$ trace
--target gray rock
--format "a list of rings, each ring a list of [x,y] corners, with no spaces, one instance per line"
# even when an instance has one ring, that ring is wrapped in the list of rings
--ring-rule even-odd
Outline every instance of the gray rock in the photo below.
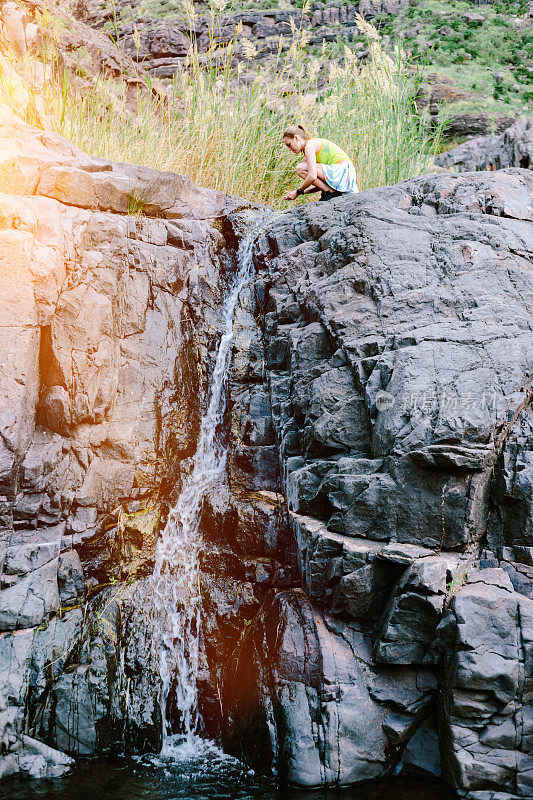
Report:
[[[25,698],[25,686],[26,672],[28,661],[31,656],[33,640],[33,630],[24,630],[0,634],[0,682],[3,711],[7,708],[22,706]]]
[[[38,625],[55,613],[59,607],[59,595],[57,577],[58,559],[56,558],[40,568],[30,572],[12,587],[0,591],[0,630],[5,631],[21,628],[27,628]]]
[[[73,550],[61,554],[59,558],[57,575],[60,599],[63,606],[70,606],[75,604],[82,600],[84,595],[84,580],[83,569],[80,558],[77,552]]]
[[[447,616],[441,625],[444,656],[443,694],[441,712],[441,736],[450,746],[443,755],[444,774],[458,791],[488,789],[496,786],[512,793],[518,784],[518,797],[528,797],[523,768],[527,760],[529,741],[524,734],[525,726],[517,727],[516,709],[521,709],[521,700],[529,680],[531,665],[526,663],[524,671],[521,641],[528,641],[529,632],[523,639],[522,626],[526,632],[530,601],[513,592],[510,582],[502,570],[486,569],[471,575],[472,580],[459,590],[453,599]]]
[[[528,772],[522,767],[529,739],[522,734],[525,686],[520,627],[527,623],[517,611],[530,576],[512,564],[482,554],[480,545],[487,530],[491,549],[529,546],[532,488],[528,470],[533,441],[526,377],[533,348],[530,333],[516,320],[529,318],[533,297],[523,269],[530,254],[531,178],[527,171],[511,169],[497,173],[430,177],[334,201],[325,209],[311,204],[275,221],[257,246],[256,259],[268,283],[264,326],[267,378],[299,573],[313,603],[339,615],[334,629],[368,665],[373,656],[371,698],[388,709],[380,724],[390,746],[404,751],[404,768],[439,775],[441,750],[445,777],[461,792],[517,787],[518,796],[527,796]],[[234,697],[230,728],[232,747],[248,736],[248,725],[257,725],[262,735],[244,751],[251,764],[287,770],[293,781],[311,785],[317,768],[315,748],[309,739],[308,706],[298,699],[288,712],[289,695],[275,690],[281,678],[275,671],[283,655],[269,651],[267,609],[254,622],[257,652],[266,650],[273,673],[259,660],[238,668],[239,681],[246,676],[246,703]],[[439,665],[444,659],[439,734],[398,701],[402,692],[391,690],[391,669],[412,670],[416,664]],[[358,436],[353,438],[340,418],[334,428],[341,436],[316,437],[317,422],[351,400]],[[292,664],[311,664],[306,646],[292,633]],[[499,260],[502,252],[521,290],[502,282]],[[354,632],[358,624],[375,628],[372,637]],[[493,286],[498,285],[498,308],[489,312],[495,297]],[[279,743],[280,730],[287,732],[290,744]],[[507,421],[499,435],[496,426],[505,413]],[[518,348],[507,347],[509,329]],[[489,502],[491,491],[498,508],[492,513]]]
[[[527,318],[531,291],[523,276],[521,256],[511,254],[517,234],[520,240],[516,252],[527,252],[528,226],[519,221],[530,216],[531,179],[526,171],[509,170],[491,175],[468,175],[461,179],[443,175],[336,200],[326,211],[312,204],[276,221],[257,253],[260,264],[262,247],[274,248],[278,255],[270,269],[275,277],[271,290],[277,308],[296,300],[301,312],[321,321],[292,330],[289,340],[289,359],[283,367],[290,384],[282,384],[278,363],[275,388],[294,387],[272,402],[273,418],[282,451],[291,431],[290,457],[304,456],[305,461],[286,475],[286,489],[290,506],[299,513],[317,515],[334,532],[436,547],[463,549],[486,526],[490,470],[495,456],[489,433],[508,402],[518,407],[521,397],[513,390],[525,377],[531,345],[530,334],[518,323],[514,308],[522,306],[521,319]],[[348,376],[348,368],[354,384],[343,383],[341,397],[365,398],[368,439],[328,442],[328,470],[319,454],[308,450],[304,415],[309,413],[309,387],[329,374]],[[507,299],[494,315],[482,306],[492,304],[493,293],[479,288],[500,279],[495,252],[486,242],[494,230],[495,213],[517,218],[499,229],[507,240],[508,261],[524,291],[505,286]],[[379,461],[379,468],[358,477],[350,467],[344,475],[334,462],[348,449],[350,454]],[[508,359],[505,333],[510,324],[519,343],[516,369]],[[460,251],[456,242],[473,225],[480,242]],[[328,371],[328,359],[340,349],[350,366]],[[380,410],[376,405],[377,393],[386,391],[393,402]],[[512,495],[521,503],[532,494],[528,488]],[[509,376],[507,401],[500,385],[503,374]],[[431,243],[438,234],[440,243],[438,259]],[[443,258],[447,265],[447,279],[439,277]],[[459,285],[472,299],[464,297],[457,306]],[[464,265],[460,276],[456,271],[457,257]],[[480,199],[488,193],[492,197],[488,207]],[[491,354],[474,357],[476,347]],[[487,329],[487,319],[494,319],[492,333]],[[401,259],[402,274],[393,267]],[[298,227],[298,245],[292,229]],[[321,370],[315,379],[311,369]]]
[[[62,536],[65,530],[65,523],[55,526],[24,530],[18,530],[11,538],[5,554],[3,584],[7,586],[16,582],[23,576],[43,566],[59,556]]]
[[[412,774],[425,776],[438,779],[442,777],[441,761],[439,740],[436,728],[426,720],[420,726],[405,747],[402,757],[402,771]]]
[[[374,660],[380,662],[403,664],[433,663],[437,661],[437,653],[431,649],[437,627],[444,608],[448,563],[444,556],[417,560],[404,573],[391,596],[380,623],[380,633],[374,649]]]
[[[441,167],[450,168],[458,172],[465,172],[475,170],[495,170],[510,167],[518,167],[526,169],[533,169],[533,117],[529,117],[518,120],[499,135],[491,134],[470,139],[462,144],[437,156],[434,163]]]
[[[74,760],[62,752],[57,751],[43,743],[25,735],[22,738],[22,746],[20,750],[17,754],[18,768],[22,776],[33,779],[42,778],[54,778],[62,776],[70,770],[74,764]]]
[[[302,786],[341,785],[374,778],[385,773],[395,758],[396,747],[409,740],[417,726],[416,713],[404,713],[401,723],[402,734],[391,744],[389,739],[391,714],[386,705],[372,698],[373,674],[369,664],[364,664],[364,635],[353,630],[343,635],[336,634],[299,593],[283,593],[269,599],[246,634],[226,672],[224,691],[225,704],[229,711],[226,743],[230,750],[245,756],[249,763],[262,770],[275,771],[290,782]],[[354,653],[360,653],[360,657],[354,660]]]
[[[131,0],[127,7],[129,20],[135,8],[136,23],[121,22],[118,14],[120,47],[126,54],[137,61],[154,76],[169,77],[183,70],[192,39],[196,44],[201,62],[209,45],[211,23],[208,16],[197,15],[191,31],[188,21],[175,14],[163,21],[149,18],[137,0]],[[224,14],[217,25],[215,34],[219,42],[229,42],[236,36],[235,60],[247,61],[246,51],[242,44],[251,40],[258,43],[256,60],[261,60],[276,52],[280,44],[284,50],[291,44],[291,11],[273,8]],[[371,19],[386,14],[394,14],[407,6],[407,0],[363,0],[359,4],[345,3],[316,4],[298,19],[298,23],[307,31],[310,44],[321,47],[323,41],[334,42],[338,37],[348,42],[357,38],[356,11]],[[80,4],[75,13],[84,20],[102,25],[109,17],[109,9],[100,1]]]
[[[64,673],[54,684],[50,698],[49,705],[45,707],[40,728],[49,741],[53,742],[58,749],[73,755],[89,756],[94,755],[95,751],[97,738],[94,711],[88,679],[89,666],[80,666],[72,671]]]

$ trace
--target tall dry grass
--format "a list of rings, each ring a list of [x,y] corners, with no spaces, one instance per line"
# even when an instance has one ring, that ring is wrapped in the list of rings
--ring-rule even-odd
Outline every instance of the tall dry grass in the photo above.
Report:
[[[238,42],[238,35],[224,44],[217,35],[218,17],[224,10],[224,0],[211,0],[211,43],[206,53],[199,53],[192,33],[188,64],[181,74],[175,76],[164,103],[151,93],[138,91],[136,117],[125,113],[125,84],[100,77],[90,91],[81,96],[63,75],[47,83],[46,107],[51,126],[90,154],[182,173],[196,183],[283,208],[283,194],[298,184],[294,172],[295,158],[282,144],[281,135],[286,123],[303,122],[314,134],[333,139],[351,155],[358,171],[358,182],[361,189],[395,182],[427,171],[439,141],[437,133],[429,133],[414,104],[419,79],[398,51],[391,57],[382,50],[376,30],[360,18],[359,24],[368,41],[370,55],[363,66],[348,46],[340,56],[324,45],[319,56],[309,51],[306,31],[293,22],[290,42],[281,42],[268,67],[256,69],[256,48],[252,41]],[[196,22],[193,3],[185,0],[181,9],[192,31]],[[237,48],[247,61],[236,63]]]

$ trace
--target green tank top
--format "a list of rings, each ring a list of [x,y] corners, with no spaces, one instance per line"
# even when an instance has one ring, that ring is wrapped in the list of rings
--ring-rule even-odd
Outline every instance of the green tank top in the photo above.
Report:
[[[320,147],[316,155],[316,159],[317,163],[332,165],[340,162],[344,160],[349,160],[349,156],[339,147],[333,142],[327,139],[318,138],[317,140],[320,144]]]

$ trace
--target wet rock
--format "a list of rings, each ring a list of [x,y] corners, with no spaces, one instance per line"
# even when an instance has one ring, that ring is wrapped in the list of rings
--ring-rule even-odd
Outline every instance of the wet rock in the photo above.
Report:
[[[22,747],[17,753],[18,770],[23,777],[35,779],[40,778],[57,778],[69,771],[74,764],[74,760],[64,753],[49,747],[45,744],[28,736],[24,735],[22,739]]]
[[[35,649],[34,664],[36,679],[31,697],[33,727],[39,737],[71,755],[89,756],[98,753],[157,749],[160,744],[160,711],[157,699],[159,689],[157,669],[152,659],[149,623],[142,616],[144,586],[140,583],[128,586],[120,584],[103,592],[91,602],[85,614],[78,610],[73,611],[47,636],[42,635]],[[46,667],[51,645],[60,650],[64,661],[55,665],[52,675],[41,672],[42,664]]]
[[[94,754],[96,743],[96,728],[88,681],[88,666],[82,666],[61,676],[52,689],[50,705],[43,713],[42,728],[46,733],[48,739],[54,742],[58,749],[74,755],[90,756]],[[53,717],[49,716],[48,709],[52,711],[53,707]]]
[[[157,670],[150,649],[151,632],[142,614],[143,600],[130,603],[130,592],[142,594],[142,577],[149,574],[165,499],[180,489],[182,462],[194,452],[198,430],[199,405],[221,323],[219,305],[228,275],[219,269],[219,254],[224,240],[214,220],[242,205],[222,194],[196,188],[183,177],[90,158],[61,138],[3,116],[1,120],[3,215],[0,249],[2,383],[0,393],[0,476],[2,495],[0,538],[0,673],[2,682],[0,720],[2,775],[21,773],[32,777],[59,775],[72,762],[55,749],[77,755],[159,749],[161,733]],[[273,443],[267,424],[268,398],[249,398],[257,423],[247,447]],[[256,458],[270,475],[275,463],[273,450]],[[202,260],[202,279],[188,281]],[[24,733],[39,744],[25,747]]]
[[[76,654],[82,640],[82,635],[84,615],[82,608],[75,608],[70,610],[65,610],[51,619],[47,625],[29,632],[33,637],[32,648],[28,655],[28,661],[25,667],[29,680],[27,695],[24,699],[29,709],[29,719],[32,732],[35,736],[43,704],[46,700],[48,691],[55,680],[60,678],[69,663],[77,663]]]
[[[306,787],[347,784],[380,776],[398,758],[397,747],[410,739],[418,725],[416,714],[405,709],[400,725],[401,733],[390,746],[391,712],[386,698],[374,699],[373,688],[374,679],[364,635],[354,629],[343,631],[328,628],[328,622],[310,608],[309,602],[299,593],[282,593],[268,599],[237,649],[235,660],[227,669],[224,687],[229,716],[227,744],[231,751],[243,757],[256,768],[275,772],[288,781]],[[421,699],[423,692],[415,689],[411,700]]]

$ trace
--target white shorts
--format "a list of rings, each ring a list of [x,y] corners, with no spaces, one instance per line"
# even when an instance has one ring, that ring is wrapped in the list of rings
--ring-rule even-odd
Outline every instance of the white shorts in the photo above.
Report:
[[[351,160],[331,165],[326,164],[322,164],[323,169],[327,184],[336,191],[343,193],[356,193],[359,191],[357,185],[357,179],[355,167]]]

